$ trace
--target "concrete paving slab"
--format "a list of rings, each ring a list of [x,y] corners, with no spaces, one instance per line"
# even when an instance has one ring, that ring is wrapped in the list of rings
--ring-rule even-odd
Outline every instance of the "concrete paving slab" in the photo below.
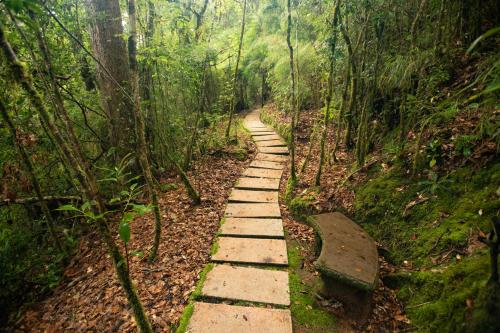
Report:
[[[265,133],[267,135],[271,134],[275,134],[275,133],[272,129],[268,128],[249,128],[251,129],[247,129],[251,132],[252,135],[260,133]]]
[[[264,153],[257,153],[255,160],[267,161],[276,162],[284,162],[288,160],[288,157],[283,155],[270,154]]]
[[[267,169],[257,168],[249,167],[251,168],[247,168],[243,173],[243,176],[247,177],[268,178],[275,178],[280,179],[282,174],[282,170],[277,170]]]
[[[255,143],[257,147],[286,147],[286,144],[281,140],[269,140],[267,141],[259,141]]]
[[[197,302],[194,306],[194,310],[186,331],[188,333],[254,333],[258,332],[287,333],[292,333],[292,323],[290,310],[238,306],[222,304],[214,304]]]
[[[274,178],[259,178],[241,177],[236,183],[235,188],[244,189],[267,190],[279,190],[280,179]]]
[[[256,131],[249,131],[251,132],[251,136],[255,138],[256,137],[261,136],[276,135],[276,132],[275,132],[271,130],[267,131],[260,131],[262,132]]]
[[[266,126],[261,126],[263,127],[247,127],[248,130],[252,132],[264,132],[275,131],[271,128]]]
[[[286,147],[258,147],[258,151],[262,153],[276,154],[281,155],[288,155],[288,148]]]
[[[221,226],[220,233],[223,236],[251,237],[274,238],[284,238],[284,233],[281,219],[276,219],[242,218],[226,218],[223,225]]]
[[[290,303],[290,299],[288,283],[288,272],[286,271],[264,269],[260,268],[231,266],[232,265],[222,265],[216,265],[207,275],[202,290],[202,296],[241,301],[246,301],[288,306]]]
[[[277,140],[281,140],[282,138],[277,134],[270,134],[272,135],[268,135],[256,136],[256,137],[252,139],[257,142],[260,141]]]
[[[376,286],[378,282],[378,274],[379,266],[377,248],[375,241],[356,223],[338,212],[314,215],[311,221],[320,234],[322,241],[322,246],[320,255],[315,263],[315,265],[319,271],[360,289],[369,290],[373,290]]]
[[[279,239],[263,239],[251,238],[229,237],[219,237],[218,242],[218,250],[212,257],[212,261],[219,262],[241,263],[252,264],[281,265],[287,265],[288,261],[285,240]]]
[[[280,210],[278,203],[229,203],[226,208],[225,213],[225,217],[262,217],[266,218],[281,217]]]
[[[278,191],[267,191],[249,190],[233,189],[229,198],[229,202],[243,202],[266,203],[278,203]]]
[[[251,162],[250,167],[259,168],[270,169],[279,170],[283,170],[284,166],[282,163],[267,161],[257,160],[255,160]]]

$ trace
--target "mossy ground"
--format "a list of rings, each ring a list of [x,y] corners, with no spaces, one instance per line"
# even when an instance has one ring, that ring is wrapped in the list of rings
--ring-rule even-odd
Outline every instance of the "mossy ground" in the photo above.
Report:
[[[496,160],[479,170],[475,170],[471,167],[458,168],[442,181],[428,182],[408,177],[403,166],[394,166],[388,171],[377,170],[371,175],[371,179],[356,189],[356,218],[370,234],[389,250],[388,258],[398,265],[407,265],[413,273],[401,273],[391,279],[397,280],[398,296],[405,303],[409,317],[417,330],[424,332],[499,332],[500,324],[495,318],[500,312],[500,297],[499,287],[486,286],[489,275],[489,254],[476,242],[478,230],[489,231],[491,218],[496,215],[499,208],[497,191],[500,184],[500,164]],[[436,184],[433,195],[428,187]]]
[[[335,329],[336,321],[334,316],[316,304],[315,297],[315,292],[319,286],[315,285],[320,283],[319,278],[310,279],[308,283],[302,282],[301,273],[301,265],[302,259],[298,245],[288,241],[289,278],[289,282],[291,302],[291,310],[294,323],[294,327],[300,327],[300,332],[333,332]]]

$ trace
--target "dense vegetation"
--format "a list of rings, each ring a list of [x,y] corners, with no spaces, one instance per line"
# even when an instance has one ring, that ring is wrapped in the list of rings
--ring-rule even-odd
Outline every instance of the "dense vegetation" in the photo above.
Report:
[[[499,165],[500,133],[498,105],[500,74],[499,1],[446,0],[270,1],[182,0],[85,0],[0,0],[0,110],[1,114],[0,285],[0,321],[13,323],[21,314],[20,305],[36,300],[60,283],[64,268],[71,259],[81,236],[97,230],[108,251],[141,331],[152,331],[128,271],[129,256],[143,255],[153,262],[162,243],[161,226],[168,223],[158,208],[158,198],[166,186],[157,182],[163,175],[175,172],[196,206],[203,200],[193,182],[193,163],[206,155],[238,148],[237,112],[271,103],[279,114],[263,114],[264,120],[271,122],[290,143],[292,161],[287,199],[298,215],[332,184],[330,170],[342,165],[347,171],[334,189],[348,189],[355,194],[351,207],[336,205],[364,226],[381,245],[386,258],[402,269],[387,278],[386,284],[397,289],[414,327],[422,331],[494,331],[500,323],[494,318],[500,307],[498,281],[489,281],[490,261],[487,247],[476,239],[485,237],[500,212],[500,174]],[[155,240],[143,254],[129,253],[128,245],[134,218],[152,212]],[[296,137],[303,115],[316,114],[306,139],[316,158],[295,154],[295,144],[306,137]],[[304,175],[314,174],[306,183]]]

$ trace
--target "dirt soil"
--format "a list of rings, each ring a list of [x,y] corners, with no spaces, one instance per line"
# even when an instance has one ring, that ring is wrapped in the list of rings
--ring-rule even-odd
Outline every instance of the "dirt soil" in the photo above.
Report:
[[[166,176],[160,183],[176,183],[179,187],[161,194],[160,206],[164,223],[158,260],[150,265],[147,260],[147,252],[152,243],[154,218],[149,215],[132,222],[133,234],[129,249],[143,251],[146,255],[142,258],[136,256],[131,258],[131,275],[156,332],[169,332],[172,326],[176,325],[199,278],[199,274],[209,261],[211,246],[223,215],[226,200],[235,181],[253,158],[254,147],[247,137],[246,144],[251,152],[244,161],[237,160],[234,155],[225,152],[205,156],[202,160],[195,161],[193,173],[196,187],[201,191],[202,203],[197,206],[193,205],[181,183],[175,176]],[[62,283],[44,300],[28,309],[10,332],[136,332],[136,326],[126,299],[117,279],[109,257],[97,234],[91,233],[82,238],[72,260],[65,271]]]

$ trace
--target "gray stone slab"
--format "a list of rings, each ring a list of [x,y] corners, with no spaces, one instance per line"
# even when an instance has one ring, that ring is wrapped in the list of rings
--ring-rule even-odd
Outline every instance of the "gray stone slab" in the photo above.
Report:
[[[283,271],[249,267],[242,267],[227,265],[216,265],[207,275],[202,290],[202,296],[241,301],[246,301],[288,306],[290,303],[290,299],[288,283],[288,271]]]
[[[259,168],[270,169],[279,170],[283,170],[284,166],[282,163],[277,162],[265,161],[259,160],[255,160],[251,162],[250,167]]]
[[[265,126],[260,127],[256,126],[252,126],[254,127],[247,127],[248,130],[252,132],[257,131],[257,132],[259,131],[261,132],[265,131],[269,131],[273,130]]]
[[[255,143],[257,147],[286,147],[286,145],[283,141],[279,140],[270,140],[266,141],[259,141]]]
[[[233,305],[205,303],[197,302],[194,306],[194,310],[186,331],[188,333],[254,333],[258,332],[281,333],[292,333],[292,323],[290,310],[237,306]]]
[[[270,130],[268,131],[250,131],[252,137],[265,136],[272,135],[276,135],[276,132]]]
[[[249,127],[248,130],[252,132],[268,132],[273,131],[273,129],[269,127],[265,126],[261,127]]]
[[[322,242],[321,254],[315,264],[319,271],[360,289],[372,290],[376,287],[378,280],[378,272],[379,266],[377,248],[375,241],[356,223],[340,213],[335,212],[312,216],[311,222],[320,235]]]
[[[275,154],[284,155],[288,155],[288,148],[286,147],[258,147],[258,151],[262,153]]]
[[[243,172],[243,176],[247,177],[268,178],[277,178],[277,179],[281,178],[282,172],[282,170],[264,169],[260,168],[256,168],[251,167],[247,169]]]
[[[256,136],[253,140],[257,142],[260,141],[277,140],[281,140],[282,138],[277,134],[273,134],[269,135],[266,135]]]
[[[252,218],[226,218],[220,229],[220,234],[223,236],[252,237],[273,238],[284,238],[284,233],[281,219],[272,219],[264,218],[266,219]]]
[[[264,153],[257,153],[255,160],[269,161],[274,162],[284,162],[288,160],[288,157],[283,155],[270,154]]]
[[[212,261],[219,262],[241,263],[252,264],[283,265],[287,265],[288,261],[286,247],[286,241],[281,239],[263,239],[251,238],[229,237],[219,237],[218,242],[218,250],[212,257]]]
[[[241,177],[236,183],[235,188],[244,189],[267,190],[279,190],[280,179],[272,178],[259,178]]]
[[[247,119],[244,121],[244,125],[248,127],[265,126],[267,126],[264,123],[257,119],[249,120],[251,119]]]
[[[278,203],[278,191],[265,191],[251,190],[233,189],[229,198],[229,202],[243,202],[266,203]]]
[[[229,203],[226,208],[225,213],[225,217],[266,217],[270,218],[277,217],[281,217],[280,210],[278,203]]]

